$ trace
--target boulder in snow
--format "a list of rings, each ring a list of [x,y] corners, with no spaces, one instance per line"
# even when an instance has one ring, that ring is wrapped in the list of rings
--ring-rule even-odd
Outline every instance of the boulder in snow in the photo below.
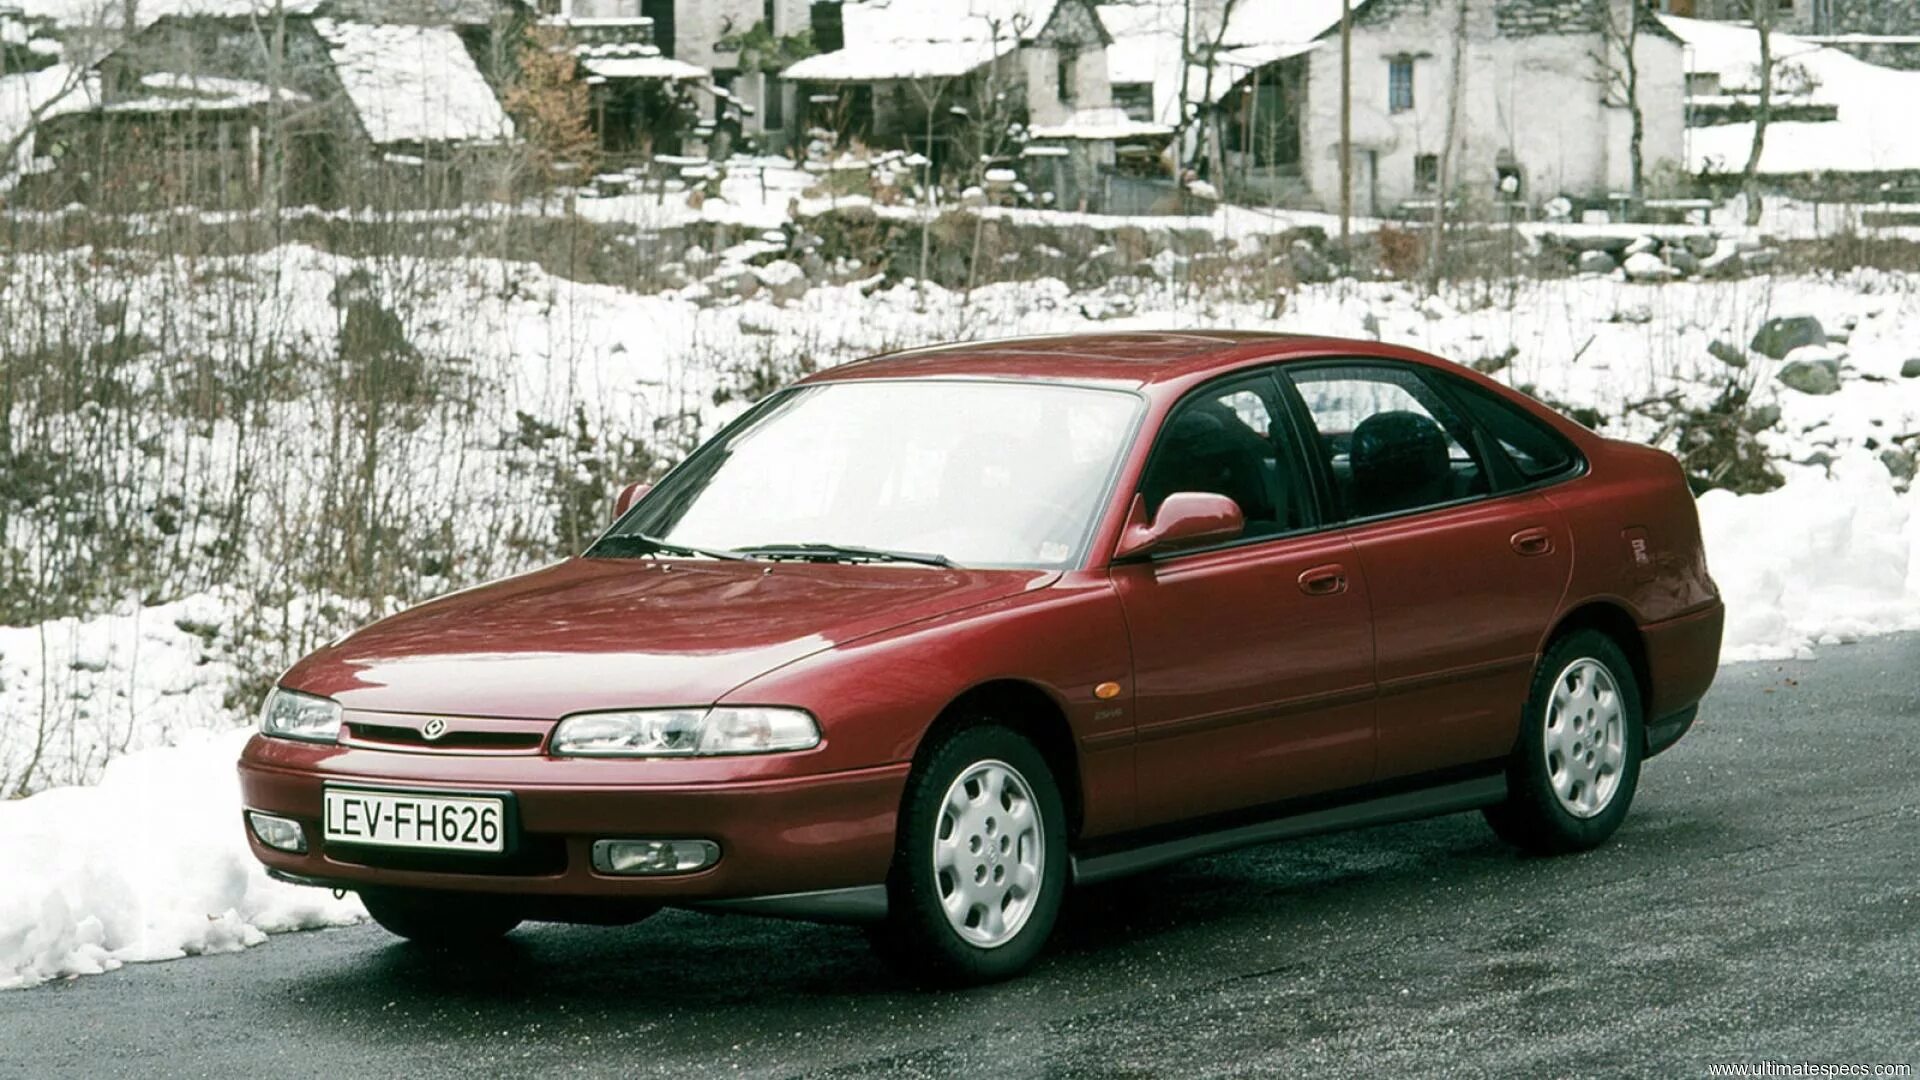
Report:
[[[1707,259],[1714,255],[1719,247],[1718,240],[1712,234],[1698,233],[1685,236],[1682,242],[1685,249],[1697,259]]]
[[[1667,249],[1665,253],[1666,263],[1675,270],[1683,274],[1690,275],[1697,273],[1700,267],[1700,260],[1684,247],[1675,247]]]
[[[1658,241],[1652,237],[1642,236],[1631,241],[1624,250],[1625,255],[1629,257],[1640,254],[1656,252],[1660,246]]]
[[[1901,366],[1900,375],[1904,378],[1920,378],[1920,356],[1906,360]]]
[[[1780,422],[1782,411],[1778,405],[1770,404],[1749,410],[1739,425],[1748,433],[1755,434],[1772,428]]]
[[[1629,255],[1622,264],[1622,268],[1629,280],[1639,282],[1657,282],[1668,281],[1680,276],[1679,271],[1669,266],[1651,251],[1641,251]]]
[[[1745,369],[1749,363],[1746,353],[1737,346],[1724,340],[1715,340],[1709,344],[1707,351],[1716,359],[1731,367]]]
[[[1611,274],[1618,266],[1610,254],[1601,250],[1583,250],[1577,255],[1576,268],[1579,273],[1604,275]]]
[[[1837,392],[1840,387],[1839,362],[1834,359],[1822,356],[1803,359],[1794,359],[1787,362],[1776,375],[1777,380],[1792,389],[1811,395],[1825,395]]]
[[[1920,468],[1920,463],[1917,459],[1916,451],[1895,447],[1887,447],[1879,455],[1881,461],[1895,480],[1908,483],[1912,482]]]
[[[765,288],[773,301],[782,304],[792,301],[805,294],[810,284],[804,270],[797,264],[789,260],[779,259],[755,269],[753,274]]]
[[[1293,272],[1299,281],[1309,283],[1319,283],[1332,281],[1336,275],[1331,264],[1312,244],[1303,239],[1295,239],[1290,248],[1289,257]]]
[[[1824,345],[1827,338],[1821,323],[1811,315],[1772,318],[1761,327],[1750,344],[1752,350],[1775,359],[1785,359],[1790,352],[1802,347]]]

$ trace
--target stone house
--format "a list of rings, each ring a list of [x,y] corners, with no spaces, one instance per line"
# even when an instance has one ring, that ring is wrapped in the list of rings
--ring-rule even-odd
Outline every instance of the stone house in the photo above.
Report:
[[[1685,158],[1685,82],[1683,46],[1640,0],[1463,0],[1466,14],[1450,198],[1482,213],[1504,205],[1527,211],[1559,196],[1590,207],[1614,204],[1630,189],[1632,112],[1625,95],[1628,45],[1637,74],[1644,176],[1681,171]],[[1286,205],[1337,209],[1340,186],[1340,57],[1338,0],[1202,0],[1198,40],[1219,43],[1211,75],[1199,79],[1218,126],[1216,163],[1226,190]],[[1461,6],[1449,0],[1353,0],[1352,118],[1354,208],[1360,214],[1421,213],[1439,196]]]
[[[1090,0],[848,0],[840,10],[837,46],[787,67],[782,76],[804,92],[804,107],[796,120],[807,128],[828,130],[871,147],[905,148],[927,155],[939,169],[955,158],[1008,165],[1023,141],[1006,133],[1018,127],[1065,153],[1067,174],[1088,181],[1114,162],[1115,138],[1136,126],[1113,107],[1105,49],[1112,42]]]
[[[520,24],[518,7],[470,0],[283,0],[277,15],[263,20],[240,5],[228,12],[212,2],[194,13],[161,16],[97,63],[86,103],[45,119],[35,135],[35,154],[52,166],[36,171],[22,193],[43,201],[82,200],[142,204],[249,205],[261,199],[322,205],[391,196],[413,201],[457,200],[469,186],[501,183],[515,131],[483,66],[494,63]]]

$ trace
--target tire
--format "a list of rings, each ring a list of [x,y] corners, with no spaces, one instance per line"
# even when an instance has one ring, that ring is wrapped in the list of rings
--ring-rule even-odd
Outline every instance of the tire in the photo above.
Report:
[[[888,884],[889,914],[871,936],[880,954],[917,981],[945,985],[976,985],[1008,978],[1027,968],[1040,953],[1056,921],[1067,884],[1068,859],[1064,806],[1052,771],[1034,744],[1008,728],[984,723],[947,734],[909,774]]]
[[[499,940],[519,925],[523,918],[492,897],[456,893],[401,889],[364,889],[358,894],[374,921],[391,933],[415,943],[435,949],[469,947]]]
[[[1599,630],[1580,630],[1557,639],[1544,653],[1535,672],[1518,740],[1507,770],[1509,791],[1507,800],[1483,812],[1497,835],[1527,852],[1546,855],[1587,851],[1607,841],[1626,817],[1636,790],[1644,751],[1643,704],[1632,666],[1617,643]],[[1589,732],[1601,731],[1598,743]]]

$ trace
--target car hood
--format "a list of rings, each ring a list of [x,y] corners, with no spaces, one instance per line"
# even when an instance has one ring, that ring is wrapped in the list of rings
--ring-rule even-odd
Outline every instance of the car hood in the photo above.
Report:
[[[452,594],[381,620],[305,658],[282,678],[282,686],[332,697],[354,710],[544,719],[595,709],[709,704],[758,675],[837,644],[1046,586],[1059,576],[1053,571],[952,569],[904,565],[577,559],[538,571]]]

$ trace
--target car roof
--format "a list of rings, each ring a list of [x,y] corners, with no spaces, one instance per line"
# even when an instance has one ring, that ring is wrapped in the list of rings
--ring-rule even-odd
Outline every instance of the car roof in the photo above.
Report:
[[[1030,337],[948,344],[900,351],[843,364],[809,376],[803,383],[885,378],[990,377],[1136,388],[1234,368],[1251,360],[1280,361],[1292,356],[1324,356],[1330,352],[1362,356],[1403,356],[1407,353],[1375,342],[1314,335],[1258,332],[1197,330],[1101,333]]]

